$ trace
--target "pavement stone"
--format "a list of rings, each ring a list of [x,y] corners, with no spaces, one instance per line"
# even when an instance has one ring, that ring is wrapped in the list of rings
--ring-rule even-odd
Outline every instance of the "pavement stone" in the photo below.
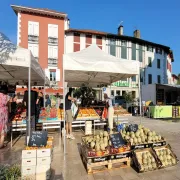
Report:
[[[81,131],[74,132],[76,140],[67,140],[66,147],[67,153],[64,160],[63,147],[63,140],[57,132],[53,133],[54,139],[53,161],[51,165],[52,169],[52,175],[51,179],[54,180],[98,180],[157,180],[180,180],[180,164],[175,166],[159,170],[143,173],[138,173],[132,168],[126,168],[110,170],[99,173],[93,174],[88,175],[84,166],[81,159],[79,152],[79,146],[81,142],[81,136],[83,135]],[[130,123],[135,123],[139,124],[141,120],[143,125],[155,131],[165,137],[168,143],[170,144],[178,159],[180,159],[180,123],[169,122],[145,118],[133,117],[129,118]],[[9,146],[4,149],[0,149],[0,164],[8,164],[21,163],[21,152],[24,147],[24,137],[21,137],[20,139],[11,150]]]

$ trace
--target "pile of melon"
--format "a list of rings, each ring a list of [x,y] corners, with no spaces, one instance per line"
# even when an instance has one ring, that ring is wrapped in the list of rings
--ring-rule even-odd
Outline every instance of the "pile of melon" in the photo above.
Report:
[[[158,168],[156,162],[155,158],[153,156],[150,152],[146,151],[147,152],[142,152],[136,153],[136,156],[138,161],[140,165],[140,171],[150,171]]]
[[[164,149],[155,149],[157,155],[163,166],[163,167],[175,165],[177,162],[176,163],[176,158],[172,156],[172,155],[171,151],[167,148],[162,148]]]
[[[131,145],[135,145],[147,143],[151,143],[158,142],[162,141],[162,139],[161,135],[157,135],[155,131],[150,131],[150,129],[146,128],[141,125],[139,125],[138,128],[139,129],[135,132],[131,132],[129,131],[127,125],[121,132],[122,136],[126,141],[131,143]]]
[[[82,139],[85,144],[90,148],[95,150],[96,151],[100,151],[100,150],[104,151],[105,150],[107,146],[111,146],[111,141],[109,139],[109,135],[107,131],[100,131],[99,134],[98,134],[94,136],[89,136],[85,137]]]

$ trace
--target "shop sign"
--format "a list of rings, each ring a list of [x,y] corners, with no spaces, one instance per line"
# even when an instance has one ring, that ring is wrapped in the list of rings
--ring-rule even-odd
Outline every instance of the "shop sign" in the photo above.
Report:
[[[129,87],[129,83],[127,82],[116,82],[112,84],[114,85],[112,86],[121,87]]]

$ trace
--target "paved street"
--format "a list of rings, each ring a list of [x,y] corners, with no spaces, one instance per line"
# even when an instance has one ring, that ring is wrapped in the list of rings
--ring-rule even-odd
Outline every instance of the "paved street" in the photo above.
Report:
[[[54,157],[53,155],[52,169],[53,171],[51,179],[58,180],[70,180],[74,179],[81,180],[137,180],[180,180],[180,173],[178,172],[180,169],[180,163],[176,166],[164,169],[139,174],[132,168],[126,168],[114,170],[106,171],[101,173],[97,173],[92,175],[87,175],[86,171],[83,165],[79,153],[78,146],[81,141],[82,132],[78,131],[73,134],[75,134],[76,140],[67,140],[67,150],[66,159],[64,160],[63,152],[63,148],[62,143],[64,142],[60,139],[58,134],[53,134],[55,138]],[[159,133],[166,138],[179,160],[180,158],[180,123],[167,122],[163,121],[142,118],[142,123],[147,127]],[[23,147],[24,139],[25,138],[21,138],[16,144],[13,148],[13,151],[11,151],[6,148],[8,150],[0,150],[0,163],[4,164],[6,163],[10,163],[12,164],[21,162],[21,151]],[[131,117],[130,120],[131,122],[138,123],[140,122],[139,118]]]

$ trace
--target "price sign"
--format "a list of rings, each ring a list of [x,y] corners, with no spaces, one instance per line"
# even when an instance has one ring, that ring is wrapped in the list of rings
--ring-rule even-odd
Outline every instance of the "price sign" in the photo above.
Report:
[[[138,125],[136,124],[130,124],[129,127],[129,131],[132,132],[136,132],[138,129]]]
[[[31,146],[36,147],[46,146],[47,144],[47,138],[48,132],[46,131],[32,131],[32,133],[31,133],[28,146],[33,147]]]
[[[125,143],[125,142],[122,137],[120,133],[116,133],[118,134],[112,134],[110,135],[111,141],[114,147],[114,148],[118,148],[126,144]]]

